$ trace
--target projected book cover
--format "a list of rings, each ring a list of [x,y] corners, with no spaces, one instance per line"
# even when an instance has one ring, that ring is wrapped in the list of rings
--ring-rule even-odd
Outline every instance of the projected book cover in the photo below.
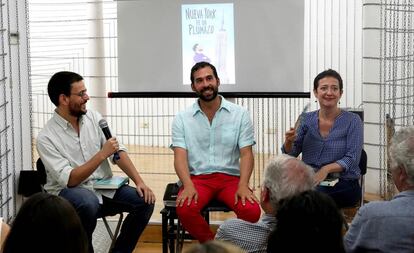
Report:
[[[181,13],[182,19],[182,46],[183,68],[183,84],[190,84],[190,71],[192,66],[196,63],[202,61],[210,62],[216,67],[221,84],[235,84],[235,63],[234,30],[234,15],[232,3],[225,3],[221,4],[190,4],[182,5],[182,9]]]

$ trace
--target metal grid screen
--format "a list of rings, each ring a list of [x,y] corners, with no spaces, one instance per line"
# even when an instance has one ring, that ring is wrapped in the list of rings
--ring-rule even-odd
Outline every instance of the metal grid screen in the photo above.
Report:
[[[8,223],[13,218],[21,199],[17,196],[17,182],[20,169],[32,169],[31,153],[30,106],[30,98],[28,74],[28,61],[27,32],[26,1],[7,0],[0,3],[0,116],[0,214]]]

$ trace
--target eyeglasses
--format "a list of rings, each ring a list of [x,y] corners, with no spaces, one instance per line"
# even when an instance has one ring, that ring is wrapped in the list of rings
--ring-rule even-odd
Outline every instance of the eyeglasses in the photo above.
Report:
[[[86,90],[82,90],[84,91],[80,91],[79,93],[71,93],[71,95],[75,95],[81,97],[81,98],[85,98],[88,97],[87,91]]]

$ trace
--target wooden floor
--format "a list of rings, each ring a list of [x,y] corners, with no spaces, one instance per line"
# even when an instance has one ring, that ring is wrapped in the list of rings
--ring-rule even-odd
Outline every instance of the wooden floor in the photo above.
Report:
[[[152,243],[148,242],[146,243],[142,243],[132,252],[135,253],[162,253],[162,244],[160,243]],[[192,246],[190,245],[197,243],[195,242],[191,243],[189,242],[185,242],[183,246],[183,250],[187,249],[188,248]]]
[[[162,244],[160,243],[142,243],[132,252],[137,253],[142,253],[140,252],[149,253],[158,253],[162,252]]]
[[[146,228],[141,236],[139,241],[134,251],[135,253],[140,252],[149,253],[162,252],[162,228],[160,223],[150,223]],[[233,212],[223,213],[225,212],[212,212],[210,216],[211,220],[214,215],[214,219],[219,220],[225,220],[236,216]],[[195,240],[189,240],[184,242],[183,249],[189,248],[192,244],[196,244],[199,242]],[[214,222],[210,227],[213,232],[215,233],[218,227],[220,222]]]

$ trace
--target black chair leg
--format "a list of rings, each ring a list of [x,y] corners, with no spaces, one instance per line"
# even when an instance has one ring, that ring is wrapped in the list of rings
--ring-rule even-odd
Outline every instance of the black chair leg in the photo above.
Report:
[[[162,252],[164,253],[168,253],[168,218],[165,212],[162,211],[161,214],[162,212]]]
[[[169,229],[171,230],[171,235],[172,233],[173,237],[170,237],[170,231],[169,233],[169,247],[170,253],[175,253],[175,246],[176,234],[175,236],[176,225],[174,224],[174,220],[176,220],[172,217],[170,217],[169,225]]]
[[[123,212],[119,213],[119,217],[115,230],[115,232],[112,232],[112,230],[109,225],[107,220],[106,217],[102,217],[102,219],[106,228],[107,231],[111,239],[111,244],[108,252],[111,253],[113,249],[121,227],[123,219]]]
[[[175,252],[177,253],[181,253],[182,251],[184,241],[185,237],[185,230],[181,223],[180,222],[178,218],[177,220],[177,233],[176,244],[176,248]]]

